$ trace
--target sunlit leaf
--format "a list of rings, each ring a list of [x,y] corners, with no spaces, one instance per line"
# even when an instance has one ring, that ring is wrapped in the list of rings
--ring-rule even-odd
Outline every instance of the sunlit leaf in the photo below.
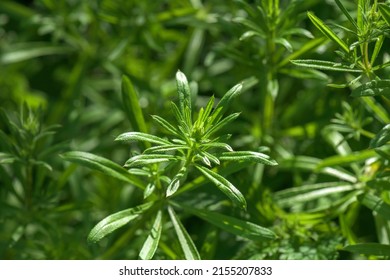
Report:
[[[156,215],[155,220],[148,236],[144,243],[142,248],[139,254],[140,259],[147,260],[148,260],[152,259],[157,249],[160,239],[163,225],[162,222],[162,212],[163,211],[159,210]]]
[[[153,204],[153,202],[149,202],[136,207],[117,212],[117,213],[110,215],[98,223],[91,231],[88,236],[88,242],[97,242],[103,238],[117,229],[125,225],[136,218],[150,208]]]
[[[312,22],[324,35],[337,44],[347,53],[349,53],[349,49],[348,45],[333,32],[333,30],[328,27],[322,20],[315,16],[312,12],[308,12],[307,14],[309,18]]]
[[[133,175],[121,166],[107,159],[90,153],[75,151],[70,151],[72,152],[67,152],[61,155],[62,158],[69,161],[83,165],[94,170],[96,170],[118,179],[135,185],[143,189],[145,188],[144,183],[137,177]]]
[[[232,202],[241,208],[246,209],[246,201],[244,197],[238,189],[231,183],[222,176],[217,173],[214,172],[209,169],[199,165],[196,165],[196,168],[206,177],[212,182],[223,192],[232,200]]]
[[[224,152],[219,158],[220,160],[231,161],[248,161],[260,163],[268,165],[277,165],[276,161],[272,159],[267,155],[262,153],[250,151],[234,151],[230,152]]]
[[[117,141],[126,142],[143,141],[162,145],[168,144],[172,144],[169,141],[153,135],[145,133],[139,132],[128,132],[120,135],[114,140]]]

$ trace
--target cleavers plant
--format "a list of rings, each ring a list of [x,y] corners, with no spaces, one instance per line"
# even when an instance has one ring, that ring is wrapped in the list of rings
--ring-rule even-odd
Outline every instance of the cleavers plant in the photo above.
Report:
[[[244,195],[224,176],[244,167],[247,162],[253,162],[268,165],[274,165],[278,163],[262,152],[268,149],[260,146],[259,151],[234,151],[232,147],[225,142],[231,135],[217,135],[220,130],[238,117],[240,113],[235,113],[225,116],[228,106],[236,96],[240,94],[242,84],[236,85],[223,96],[215,106],[215,97],[210,98],[205,108],[201,108],[196,116],[193,112],[190,87],[186,77],[182,72],[178,71],[176,75],[176,80],[178,96],[178,105],[172,102],[171,107],[174,118],[173,123],[157,115],[152,116],[155,122],[168,134],[165,138],[147,133],[144,119],[138,103],[137,94],[131,82],[127,77],[123,77],[122,84],[122,94],[125,110],[134,127],[141,131],[133,131],[121,134],[115,140],[127,143],[137,142],[144,149],[142,153],[133,155],[124,163],[124,168],[109,160],[89,153],[73,151],[63,154],[64,159],[80,163],[137,186],[143,190],[144,204],[112,214],[101,221],[92,229],[88,237],[89,241],[96,242],[121,227],[136,219],[140,221],[137,226],[145,226],[151,221],[151,227],[139,254],[140,259],[152,259],[158,247],[163,228],[165,227],[174,229],[182,251],[181,258],[190,259],[200,259],[201,257],[192,239],[176,213],[177,209],[181,209],[233,234],[257,241],[275,238],[275,234],[270,230],[253,223],[217,213],[207,209],[201,209],[175,199],[180,195],[208,182],[212,183],[229,198],[233,205],[242,210],[246,210],[246,201]],[[196,179],[188,183],[190,175]],[[197,178],[194,174],[199,174]]]

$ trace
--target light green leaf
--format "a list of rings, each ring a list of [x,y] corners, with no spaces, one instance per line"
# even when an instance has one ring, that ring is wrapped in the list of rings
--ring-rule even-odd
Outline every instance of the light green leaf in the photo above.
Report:
[[[308,12],[307,14],[309,18],[316,27],[328,38],[333,41],[341,47],[344,52],[349,53],[349,49],[348,45],[333,32],[322,20],[315,16],[312,12]]]
[[[348,245],[342,249],[350,252],[366,255],[383,256],[390,256],[390,245],[385,244],[371,243],[363,243],[362,244]]]
[[[319,46],[324,43],[327,39],[323,37],[322,38],[318,38],[316,39],[310,40],[302,46],[297,50],[290,54],[278,64],[278,68],[281,68],[290,62],[290,61],[295,59],[311,51]]]
[[[289,41],[284,38],[276,38],[275,41],[276,44],[279,44],[286,48],[287,51],[292,52],[293,52],[293,48]]]
[[[276,238],[275,233],[269,229],[263,227],[253,223],[246,221],[214,212],[200,209],[192,207],[182,204],[178,204],[180,207],[194,215],[226,231],[239,236],[255,241],[262,241]]]
[[[384,19],[388,26],[390,26],[390,6],[384,3],[378,3],[378,7],[383,19]]]
[[[386,126],[381,129],[371,141],[370,144],[370,148],[376,148],[380,147],[384,145],[390,141],[390,124],[387,124]]]
[[[291,60],[292,63],[299,66],[304,67],[322,70],[336,71],[347,72],[353,72],[360,73],[363,71],[359,69],[355,69],[350,66],[342,64],[329,61],[316,60],[308,59],[304,59],[302,60]]]
[[[177,236],[181,247],[183,251],[186,260],[200,260],[200,256],[191,238],[186,230],[180,221],[172,207],[168,206],[168,212],[170,216],[171,220]]]
[[[320,169],[325,167],[342,166],[363,161],[373,157],[377,157],[375,151],[371,150],[363,150],[363,151],[351,153],[351,154],[344,155],[340,155],[332,156],[323,160],[322,162],[318,164],[317,169]]]
[[[246,201],[244,197],[238,189],[231,183],[223,177],[217,173],[214,172],[204,167],[199,165],[195,165],[198,170],[207,178],[212,182],[223,192],[230,198],[232,202],[238,206],[243,209],[246,209],[247,203],[246,205]]]
[[[122,99],[126,115],[129,119],[134,130],[144,133],[148,131],[147,130],[142,110],[139,104],[139,101],[137,93],[130,79],[126,76],[122,76]]]
[[[155,189],[155,184],[153,183],[149,183],[146,187],[143,194],[143,198],[145,199],[149,197],[153,192]]]
[[[178,160],[178,158],[172,155],[166,154],[140,154],[142,155],[137,155],[132,157],[128,160],[126,161],[125,166],[125,167],[130,168],[134,167],[147,165],[152,164]]]
[[[145,150],[144,152],[145,154],[154,153],[161,153],[171,151],[176,151],[189,149],[189,147],[184,145],[170,144],[169,145],[167,144],[168,145],[156,146],[152,147]]]
[[[170,183],[167,188],[166,195],[168,197],[172,195],[177,191],[180,186],[180,185],[184,180],[184,179],[187,175],[188,171],[186,166],[183,166],[180,170],[175,176]]]
[[[35,58],[43,56],[52,55],[65,54],[70,52],[72,50],[66,46],[60,46],[48,44],[37,42],[28,42],[30,43],[25,43],[13,45],[9,50],[3,50],[0,56],[0,64],[8,64],[15,63]]]
[[[117,213],[110,215],[98,223],[91,231],[88,236],[88,242],[98,242],[103,238],[117,229],[125,225],[131,221],[135,219],[147,210],[153,205],[153,202],[148,202],[150,203],[143,204],[136,207],[117,212]]]
[[[220,160],[231,161],[248,161],[260,163],[268,165],[277,165],[277,162],[269,157],[268,155],[262,153],[250,151],[234,151],[230,152],[224,152],[219,158]]]
[[[368,96],[372,96],[385,95],[386,97],[390,97],[390,80],[373,80],[358,87],[353,90],[351,96],[355,97]]]
[[[365,194],[359,196],[359,198],[358,198],[361,202],[361,203],[373,211],[376,212],[384,218],[390,220],[390,205],[386,203],[379,197],[373,194],[369,193],[365,193]]]
[[[139,254],[140,259],[144,260],[148,260],[152,259],[157,249],[160,239],[163,225],[162,222],[162,212],[163,211],[159,210],[156,215],[155,220],[148,236]]]
[[[279,206],[285,207],[292,206],[297,203],[308,202],[318,198],[334,194],[350,191],[357,189],[361,187],[361,185],[355,184],[356,185],[343,182],[331,182],[327,183],[310,184],[298,187],[290,188],[277,192],[273,195]]]
[[[214,110],[212,115],[210,117],[212,120],[219,121],[227,110],[228,106],[233,100],[236,97],[241,93],[243,85],[241,84],[237,84],[239,85],[236,85],[227,92],[221,99],[216,106]],[[214,121],[210,122],[214,124]]]
[[[104,173],[110,176],[118,179],[132,184],[143,189],[145,188],[143,183],[138,177],[131,174],[125,169],[121,166],[105,158],[89,153],[76,151],[71,151],[73,152],[68,152],[61,155],[62,158],[69,161],[80,164],[87,167]]]
[[[225,143],[219,142],[208,142],[210,143],[202,144],[202,147],[207,148],[213,148],[224,149],[228,151],[232,152],[233,150],[231,146]]]
[[[0,164],[6,164],[13,163],[16,159],[16,157],[10,154],[6,153],[4,153],[0,152]]]
[[[167,144],[171,144],[169,141],[153,135],[145,133],[139,132],[128,132],[120,135],[114,140],[116,141],[129,142],[138,141],[142,141],[163,145]]]
[[[347,18],[352,25],[354,25],[356,31],[357,29],[358,31],[358,27],[356,22],[352,17],[350,14],[342,4],[340,0],[335,0],[335,1],[337,5]]]
[[[186,77],[181,71],[177,71],[176,76],[176,80],[177,88],[179,99],[179,105],[180,111],[185,118],[185,120],[187,124],[191,124],[192,123],[191,116],[192,105],[191,104],[191,93],[189,85]]]

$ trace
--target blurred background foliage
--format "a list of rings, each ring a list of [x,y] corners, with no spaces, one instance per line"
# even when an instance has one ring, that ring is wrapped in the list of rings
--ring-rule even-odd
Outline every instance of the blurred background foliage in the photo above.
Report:
[[[326,170],[317,168],[322,160],[336,155],[342,141],[348,141],[347,154],[367,149],[372,139],[360,131],[378,132],[382,125],[358,99],[349,96],[350,88],[336,89],[325,86],[329,83],[344,83],[349,74],[327,73],[295,66],[288,61],[300,58],[334,60],[336,46],[324,38],[308,19],[306,12],[311,10],[320,18],[342,25],[349,23],[334,1],[282,1],[164,0],[160,1],[106,0],[39,0],[23,1],[1,0],[0,5],[0,161],[0,259],[136,259],[142,239],[125,240],[129,229],[121,229],[99,244],[87,245],[86,237],[95,223],[109,214],[139,204],[143,194],[134,187],[107,176],[61,160],[59,153],[72,150],[91,152],[123,164],[129,155],[128,148],[113,141],[117,135],[133,129],[124,112],[120,96],[121,75],[127,75],[136,87],[149,131],[158,135],[160,129],[152,123],[150,115],[157,114],[169,118],[169,103],[176,98],[174,75],[179,68],[186,74],[196,95],[194,102],[197,107],[204,106],[210,95],[219,97],[234,85],[243,81],[244,91],[231,110],[243,112],[234,126],[228,129],[238,136],[231,139],[233,148],[255,150],[263,144],[270,147],[272,157],[280,163],[277,167],[254,166],[241,171],[231,179],[246,197],[249,211],[243,213],[231,207],[223,207],[224,211],[273,229],[279,235],[277,240],[257,244],[220,231],[192,216],[185,217],[184,223],[205,259],[341,259],[368,258],[362,255],[341,250],[348,244],[376,242],[389,245],[390,234],[388,217],[382,218],[354,200],[360,177],[369,172],[376,172],[375,162],[364,165],[344,166]],[[330,190],[330,196],[314,196],[314,200],[302,198],[289,201],[294,187]],[[175,254],[167,254],[179,244],[171,244],[170,235],[165,235],[161,243],[164,249],[156,252],[156,258],[175,258]],[[208,197],[216,194],[201,188],[193,200],[207,202]],[[327,133],[323,128],[332,125],[342,125],[344,134]],[[377,99],[381,112],[388,117],[389,99]],[[345,0],[343,5],[356,17],[356,1]],[[389,202],[389,184],[386,175],[382,186],[388,192],[379,194],[385,202]],[[384,47],[377,59],[386,62],[390,54]],[[344,187],[339,181],[349,183],[343,190],[332,193],[332,187]],[[334,200],[345,201],[340,207],[331,205]],[[136,237],[146,229],[134,227]],[[390,74],[384,70],[383,76]]]

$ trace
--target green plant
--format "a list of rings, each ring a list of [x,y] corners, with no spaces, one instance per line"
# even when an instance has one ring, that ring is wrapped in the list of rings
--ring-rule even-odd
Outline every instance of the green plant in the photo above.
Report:
[[[291,61],[297,65],[321,70],[336,71],[348,73],[349,82],[344,84],[329,84],[338,88],[351,87],[351,97],[358,97],[359,106],[343,103],[343,114],[337,113],[333,123],[323,128],[323,137],[339,155],[331,156],[323,160],[312,157],[297,157],[293,159],[294,163],[287,161],[281,161],[282,164],[329,175],[339,181],[332,181],[313,183],[306,183],[299,187],[283,190],[275,193],[274,198],[279,205],[301,213],[314,222],[319,219],[338,217],[343,235],[347,238],[349,245],[344,248],[351,252],[384,257],[389,258],[390,217],[389,166],[389,135],[388,124],[390,120],[386,108],[381,103],[388,104],[388,91],[390,80],[380,78],[385,76],[382,71],[390,65],[388,61],[378,62],[385,39],[388,35],[390,25],[388,19],[390,8],[387,4],[361,0],[357,4],[357,17],[356,21],[343,5],[341,1],[336,0],[337,6],[343,13],[352,27],[348,28],[340,25],[334,25],[348,34],[347,39],[343,39],[331,28],[311,12],[307,15],[318,30],[337,45],[339,49],[337,53],[341,61],[328,61],[307,59]],[[366,241],[359,238],[353,229],[358,216],[362,211],[362,205],[371,210],[374,220],[377,236],[372,236]],[[385,125],[376,133],[369,130]],[[368,145],[366,141],[361,141],[361,135],[370,140]],[[361,142],[360,145],[351,142],[351,138]],[[353,145],[361,148],[354,152]],[[375,240],[382,244],[370,244]],[[350,79],[355,73],[359,76]]]
[[[122,81],[123,100],[127,114],[132,122],[140,131],[136,132],[129,132],[119,135],[115,140],[130,143],[139,141],[144,148],[142,153],[131,156],[124,165],[125,169],[106,159],[83,152],[69,152],[62,155],[64,159],[80,163],[102,171],[112,176],[126,181],[142,189],[144,198],[147,202],[139,206],[118,212],[107,217],[100,222],[93,228],[88,237],[89,241],[96,242],[117,229],[136,219],[140,220],[143,225],[149,220],[153,220],[149,233],[139,253],[140,259],[152,259],[158,247],[163,228],[167,226],[166,216],[170,217],[169,227],[173,227],[175,231],[182,250],[182,256],[187,259],[199,259],[200,255],[190,236],[181,222],[176,212],[175,208],[181,209],[231,233],[254,240],[271,239],[275,237],[272,231],[255,224],[232,217],[215,213],[207,209],[201,209],[174,199],[181,194],[186,193],[206,183],[206,179],[224,193],[236,207],[242,210],[246,210],[246,201],[242,193],[231,183],[224,176],[243,166],[250,161],[268,165],[278,164],[264,153],[251,151],[233,151],[232,147],[224,142],[230,135],[221,136],[216,133],[238,117],[238,113],[223,116],[232,100],[241,92],[242,84],[237,85],[227,92],[214,107],[215,98],[211,97],[205,108],[201,108],[196,117],[193,115],[191,93],[190,87],[184,74],[178,70],[176,76],[178,99],[178,106],[171,102],[171,107],[174,117],[174,122],[170,122],[159,116],[153,116],[154,121],[166,131],[169,137],[165,138],[146,133],[146,128],[142,113],[139,107],[136,93],[132,84],[128,78],[124,77]],[[193,175],[197,171],[202,175],[190,181],[188,177]],[[265,147],[260,147],[258,151],[266,151]]]

